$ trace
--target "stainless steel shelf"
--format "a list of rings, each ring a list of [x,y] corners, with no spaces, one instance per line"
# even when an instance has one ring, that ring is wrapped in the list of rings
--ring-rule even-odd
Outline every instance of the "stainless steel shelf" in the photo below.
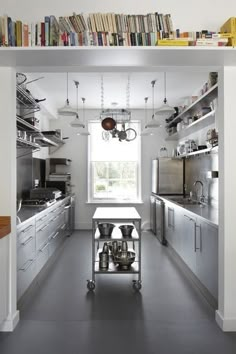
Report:
[[[40,106],[36,101],[32,95],[23,88],[22,87],[21,85],[17,85],[16,87],[16,91],[17,107],[24,111],[25,111],[24,115],[27,115],[31,113],[40,111]]]
[[[177,156],[177,158],[182,158],[189,157],[202,154],[211,153],[218,153],[218,146],[216,146],[216,147],[204,149],[202,150],[198,150],[190,153]]]
[[[168,141],[176,141],[181,139],[189,135],[214,123],[215,117],[215,110],[213,110],[200,118],[196,121],[189,125],[184,129],[169,136],[164,140]]]
[[[25,140],[21,138],[17,138],[17,147],[26,148],[36,149],[40,149],[40,148],[39,144]]]
[[[42,147],[57,147],[60,145],[56,143],[50,139],[46,138],[41,132],[39,136],[35,138],[38,144]]]
[[[31,124],[27,122],[23,119],[17,116],[16,115],[17,123],[17,127],[22,128],[24,131],[35,132],[39,133],[40,131],[40,130]]]
[[[122,269],[118,266],[116,265],[112,262],[109,263],[109,265],[108,269],[104,270],[100,269],[99,266],[99,262],[95,261],[95,267],[94,272],[97,274],[112,274],[116,273],[123,274],[139,274],[139,262],[135,261],[127,270]]]
[[[182,112],[171,121],[167,126],[168,127],[174,126],[173,125],[173,123],[176,123],[182,121],[184,117],[185,117],[194,112],[195,112],[203,107],[203,106],[208,105],[209,105],[211,101],[217,97],[218,89],[218,84],[216,84],[213,86],[205,93],[189,106]]]
[[[95,240],[100,241],[112,241],[116,240],[119,241],[123,240],[128,241],[138,241],[139,239],[139,235],[135,226],[132,232],[132,237],[123,237],[121,230],[120,231],[119,226],[125,224],[123,223],[115,223],[114,222],[115,226],[110,237],[102,236],[101,238],[99,230],[97,227],[95,234]],[[134,224],[130,223],[124,223],[127,225],[133,225],[134,227]]]

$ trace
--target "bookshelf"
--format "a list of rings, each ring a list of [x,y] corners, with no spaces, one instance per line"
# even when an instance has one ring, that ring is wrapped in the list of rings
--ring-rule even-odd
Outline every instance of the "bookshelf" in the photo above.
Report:
[[[207,71],[218,71],[219,67],[228,66],[235,66],[236,60],[236,48],[228,47],[146,47],[32,47],[0,47],[0,66],[13,67],[18,67],[18,71],[26,71],[30,69],[34,71],[50,69],[52,71],[62,71],[69,67],[73,66],[72,70],[81,70],[81,67],[89,68],[94,67],[98,70],[110,70],[115,67],[117,71],[130,71],[130,67],[134,70],[140,70],[147,71],[156,67],[161,66],[164,68],[172,67],[183,70],[192,70],[192,66]]]

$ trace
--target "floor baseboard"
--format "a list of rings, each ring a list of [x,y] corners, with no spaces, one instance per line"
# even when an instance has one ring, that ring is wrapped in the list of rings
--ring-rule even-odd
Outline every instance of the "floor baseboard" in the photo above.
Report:
[[[0,326],[0,331],[3,332],[12,332],[15,328],[17,325],[19,321],[19,311],[17,310],[9,319],[9,317],[5,320],[3,322]]]
[[[224,318],[222,315],[219,310],[217,310],[215,316],[216,321],[220,328],[225,332],[235,332],[236,330],[236,318]]]

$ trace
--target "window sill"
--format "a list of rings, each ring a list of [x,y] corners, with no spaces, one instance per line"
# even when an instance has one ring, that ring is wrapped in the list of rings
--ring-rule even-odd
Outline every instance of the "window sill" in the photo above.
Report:
[[[86,204],[121,204],[119,205],[124,204],[142,204],[145,203],[141,200],[130,201],[126,201],[112,200],[114,201],[108,200],[90,200],[92,201],[87,201]]]

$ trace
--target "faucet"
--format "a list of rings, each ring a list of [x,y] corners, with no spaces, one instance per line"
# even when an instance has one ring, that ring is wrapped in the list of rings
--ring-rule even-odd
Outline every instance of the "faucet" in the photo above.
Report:
[[[199,183],[201,186],[201,194],[199,199],[201,203],[204,203],[205,199],[204,195],[203,194],[203,184],[200,180],[196,180],[193,185],[193,186],[197,187],[195,186]]]

